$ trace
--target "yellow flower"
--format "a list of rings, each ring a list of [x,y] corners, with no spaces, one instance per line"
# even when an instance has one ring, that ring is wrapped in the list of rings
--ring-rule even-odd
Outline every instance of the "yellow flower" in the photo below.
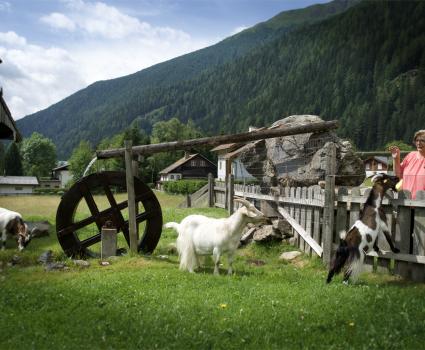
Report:
[[[356,324],[354,322],[350,322],[349,325],[350,326],[354,326]]]
[[[224,309],[227,308],[227,304],[223,303],[221,303],[220,306],[220,308]]]

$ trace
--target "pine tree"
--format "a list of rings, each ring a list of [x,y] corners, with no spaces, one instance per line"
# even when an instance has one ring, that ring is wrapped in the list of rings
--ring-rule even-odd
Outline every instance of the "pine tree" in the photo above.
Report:
[[[16,143],[12,142],[7,149],[5,156],[5,175],[8,176],[22,176],[23,174],[23,170],[22,161],[19,149]]]

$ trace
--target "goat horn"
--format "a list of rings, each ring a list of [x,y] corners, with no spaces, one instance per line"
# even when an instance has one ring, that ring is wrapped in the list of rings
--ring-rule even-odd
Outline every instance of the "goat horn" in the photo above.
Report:
[[[234,201],[238,202],[242,204],[248,208],[252,205],[248,200],[242,198],[236,197],[235,196]]]

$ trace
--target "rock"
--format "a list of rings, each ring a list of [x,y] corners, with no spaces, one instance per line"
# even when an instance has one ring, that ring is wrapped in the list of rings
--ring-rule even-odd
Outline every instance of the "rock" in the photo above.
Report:
[[[45,271],[61,270],[65,270],[70,269],[65,265],[67,264],[56,262],[53,262],[45,264]]]
[[[51,263],[53,260],[53,254],[51,250],[49,250],[43,253],[39,256],[38,261],[39,262],[43,264]]]
[[[290,261],[296,258],[301,255],[302,255],[302,253],[298,251],[292,251],[290,252],[285,252],[280,255],[279,260],[284,261]]]
[[[336,145],[336,173],[343,176],[336,177],[336,185],[345,186],[359,186],[365,178],[365,168],[362,160],[355,154],[351,144],[347,141],[338,138],[332,130],[318,134],[311,133],[287,136],[258,141],[253,143],[242,152],[240,158],[248,172],[254,174],[259,173],[259,168],[264,175],[260,180],[262,189],[266,190],[279,184],[285,186],[309,186],[316,185],[325,178],[327,159],[329,148],[332,143]],[[294,115],[273,123],[272,128],[279,127],[295,127],[323,121],[320,117],[312,115]]]
[[[248,259],[247,262],[248,263],[251,265],[258,266],[262,266],[266,264],[266,262],[262,260],[256,259]]]
[[[295,237],[290,237],[288,240],[288,244],[294,246],[296,245],[296,241],[297,241]]]
[[[74,264],[77,266],[81,267],[86,268],[90,266],[90,262],[85,260],[73,260]]]
[[[287,220],[283,219],[277,219],[272,221],[272,226],[274,230],[279,232],[283,238],[283,236],[289,237],[287,236],[293,236],[292,226],[291,226]]]
[[[257,228],[255,227],[251,227],[253,228],[249,228],[242,236],[240,240],[240,244],[243,245],[245,245],[249,243],[253,239],[254,233],[255,232]]]
[[[171,255],[177,255],[178,252],[177,251],[176,243],[170,243],[169,245],[168,243],[167,249],[167,253]]]
[[[110,264],[110,262],[106,261],[101,261],[100,264],[102,266],[109,266]]]
[[[42,237],[49,236],[49,232],[51,227],[50,223],[47,221],[42,221],[40,222],[26,222],[28,226],[28,230],[30,231],[33,238],[37,238]]]
[[[160,255],[159,254],[158,259],[163,260],[167,260],[168,262],[169,258],[168,255]]]
[[[11,259],[8,264],[8,266],[12,266],[17,265],[20,263],[21,263],[22,259],[21,257],[17,255],[13,255]]]
[[[253,240],[257,242],[266,242],[274,240],[281,240],[281,235],[279,234],[274,230],[272,225],[264,225],[255,231],[253,236]]]

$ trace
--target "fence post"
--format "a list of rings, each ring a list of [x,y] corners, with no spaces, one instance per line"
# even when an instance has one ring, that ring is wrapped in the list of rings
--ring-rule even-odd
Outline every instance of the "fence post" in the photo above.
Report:
[[[129,226],[130,246],[130,251],[133,253],[137,253],[138,249],[138,244],[136,216],[135,202],[134,181],[133,171],[132,164],[132,142],[126,139],[125,144],[125,154],[126,176],[126,180],[128,199]]]
[[[212,174],[210,172],[208,175],[208,206],[210,207],[214,207],[214,178]]]
[[[231,173],[228,178],[228,181],[227,186],[228,184],[227,192],[228,196],[227,198],[228,202],[228,206],[227,207],[229,215],[232,215],[234,211],[234,177]]]
[[[329,266],[332,258],[333,238],[335,197],[335,183],[336,161],[336,149],[334,143],[330,143],[328,147],[328,154],[326,168],[325,200],[323,214],[323,261],[327,267]]]

